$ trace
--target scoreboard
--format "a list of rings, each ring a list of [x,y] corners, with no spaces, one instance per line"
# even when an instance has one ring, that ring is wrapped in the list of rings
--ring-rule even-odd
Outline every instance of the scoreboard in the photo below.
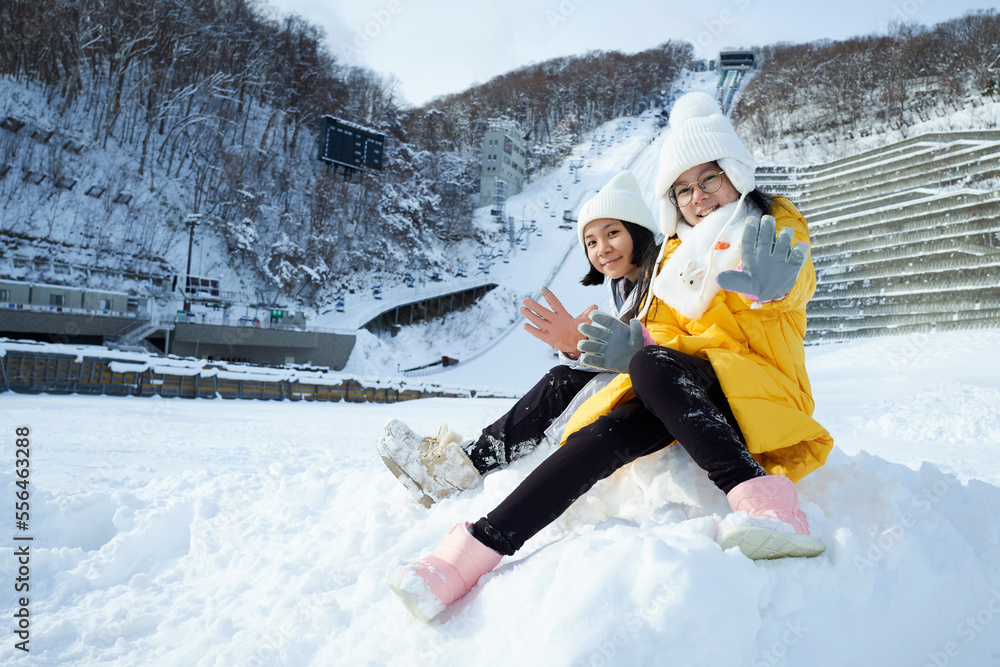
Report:
[[[320,140],[320,159],[334,164],[338,164],[350,169],[359,169],[370,171],[381,172],[385,135],[358,125],[329,116],[324,116]]]

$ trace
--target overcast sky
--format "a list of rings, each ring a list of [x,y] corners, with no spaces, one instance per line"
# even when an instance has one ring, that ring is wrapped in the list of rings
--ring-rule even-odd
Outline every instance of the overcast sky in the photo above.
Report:
[[[280,14],[295,13],[326,29],[330,50],[342,61],[397,75],[404,100],[417,106],[436,96],[459,91],[526,64],[593,50],[618,50],[632,54],[674,38],[692,43],[697,58],[714,59],[720,49],[784,42],[799,43],[825,38],[836,39],[884,32],[891,21],[915,22],[928,26],[959,16],[972,9],[987,9],[993,4],[984,0],[838,0],[831,2],[781,2],[777,0],[718,0],[711,2],[666,2],[662,0],[513,0],[498,3],[481,0],[262,0]]]

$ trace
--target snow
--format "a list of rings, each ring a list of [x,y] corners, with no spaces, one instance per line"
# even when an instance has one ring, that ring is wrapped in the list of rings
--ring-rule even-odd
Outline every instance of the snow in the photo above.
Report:
[[[813,136],[797,136],[798,145],[788,137],[783,137],[765,150],[753,145],[751,149],[759,166],[819,165],[924,134],[985,129],[995,130],[1000,122],[1000,103],[986,97],[981,97],[974,100],[970,98],[961,109],[953,110],[944,101],[938,104],[934,117],[930,117],[930,111],[927,119],[912,118],[912,125],[897,131],[883,126],[868,136],[843,136],[846,131],[825,135],[828,140],[833,138],[833,143],[824,142]],[[816,107],[805,105],[805,113],[813,113]]]
[[[818,419],[837,440],[828,462],[797,485],[814,534],[824,539],[828,551],[817,558],[756,562],[715,543],[719,523],[729,514],[725,498],[678,446],[639,460],[598,485],[429,625],[415,620],[385,584],[386,575],[430,550],[459,521],[475,521],[502,500],[547,453],[546,447],[485,479],[482,486],[424,510],[383,465],[373,446],[389,419],[400,419],[420,434],[434,433],[440,420],[469,438],[510,408],[515,399],[434,398],[395,404],[371,404],[0,394],[0,434],[9,456],[0,473],[8,509],[15,500],[14,428],[30,427],[31,522],[30,601],[30,654],[15,649],[14,552],[21,542],[0,541],[1,662],[29,665],[534,665],[889,666],[1000,665],[1000,337],[998,329],[858,340],[806,349]],[[344,373],[402,382],[398,371],[450,354],[464,362],[420,381],[521,393],[557,360],[543,344],[519,329],[517,301],[546,283],[573,313],[606,300],[604,292],[577,284],[587,267],[572,230],[549,229],[508,264],[494,265],[499,286],[475,308],[407,328],[389,341],[362,332]],[[573,184],[564,166],[543,176],[507,204],[509,212],[568,201],[573,208],[626,164],[651,196],[659,134],[649,116],[625,137],[614,123],[604,131],[624,138],[604,148]],[[198,368],[200,363],[116,352],[117,364]],[[82,356],[79,346],[58,346],[59,350]]]
[[[808,348],[818,418],[838,441],[828,464],[799,483],[806,514],[829,551],[814,559],[755,562],[715,544],[717,522],[728,514],[725,499],[677,446],[642,460],[600,484],[429,626],[414,620],[383,581],[390,571],[430,550],[457,521],[474,521],[498,503],[547,453],[542,450],[487,478],[483,486],[424,510],[384,466],[373,449],[386,421],[398,417],[420,433],[431,433],[441,419],[467,438],[508,409],[513,399],[429,399],[392,405],[3,394],[0,398],[0,424],[31,426],[32,515],[31,654],[22,657],[8,634],[0,658],[26,664],[239,665],[495,665],[501,650],[504,663],[535,665],[912,665],[990,665],[1000,651],[1000,412],[1000,389],[999,330],[879,339]],[[9,464],[0,475],[12,503],[15,477]],[[0,561],[12,563],[13,544],[0,546]],[[7,594],[1,614],[12,618],[12,594]]]

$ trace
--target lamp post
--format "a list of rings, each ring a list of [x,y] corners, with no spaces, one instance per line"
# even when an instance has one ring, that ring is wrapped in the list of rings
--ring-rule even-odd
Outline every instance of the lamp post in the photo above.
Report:
[[[184,306],[185,315],[189,310],[190,304],[189,300],[191,267],[194,229],[199,223],[202,214],[193,213],[187,215],[185,223],[189,228],[189,242],[186,273],[184,280]]]

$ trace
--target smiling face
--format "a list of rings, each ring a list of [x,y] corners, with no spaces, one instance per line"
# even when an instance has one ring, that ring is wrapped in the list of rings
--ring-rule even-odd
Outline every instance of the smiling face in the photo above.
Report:
[[[697,184],[707,171],[721,171],[716,163],[712,162],[698,165],[682,173],[676,180],[672,186],[677,190],[688,187],[691,189],[691,201],[685,206],[679,207],[684,220],[693,227],[706,216],[720,207],[737,201],[740,195],[732,183],[724,173],[719,176],[722,180],[722,185],[716,192],[710,193],[704,192]]]
[[[634,245],[631,236],[621,221],[607,218],[591,220],[584,228],[583,235],[588,258],[593,266],[603,274],[613,279],[626,277],[634,283],[640,272],[639,267],[632,263],[632,258]]]

